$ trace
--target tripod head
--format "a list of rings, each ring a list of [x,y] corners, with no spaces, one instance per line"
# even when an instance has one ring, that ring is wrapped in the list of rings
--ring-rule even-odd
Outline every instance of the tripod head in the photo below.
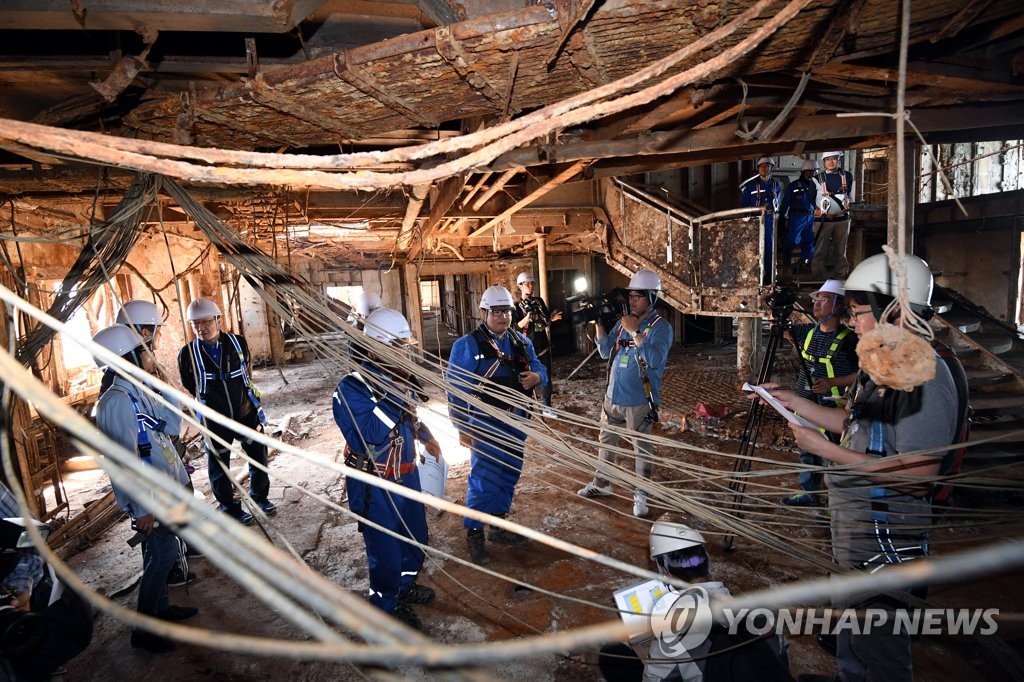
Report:
[[[766,304],[770,307],[773,324],[787,324],[797,302],[797,294],[792,288],[776,286],[764,299]]]

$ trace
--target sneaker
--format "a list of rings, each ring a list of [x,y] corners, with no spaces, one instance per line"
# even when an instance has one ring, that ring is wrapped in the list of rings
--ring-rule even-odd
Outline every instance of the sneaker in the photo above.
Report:
[[[250,525],[254,522],[253,516],[244,510],[241,506],[238,506],[233,508],[228,509],[226,513],[246,527]]]
[[[130,640],[132,648],[139,648],[152,653],[166,653],[174,650],[175,644],[172,640],[153,634],[144,630],[137,629],[132,631]]]
[[[197,615],[199,611],[197,608],[174,605],[170,605],[167,609],[156,615],[157,618],[167,621],[184,621]]]
[[[423,627],[422,622],[410,606],[400,603],[391,615],[410,627],[416,630],[422,631]]]
[[[638,518],[646,518],[649,514],[649,509],[647,503],[647,496],[645,491],[637,489],[634,493],[633,500],[633,515]]]
[[[789,506],[806,507],[819,506],[816,495],[806,492],[803,492],[782,498],[782,504]]]
[[[265,514],[268,516],[272,516],[276,514],[278,510],[277,505],[268,499],[269,500],[257,501],[257,504],[263,512]]]
[[[582,497],[587,498],[591,498],[611,496],[613,494],[611,482],[604,485],[603,486],[597,483],[597,478],[579,490],[577,494]]]
[[[414,583],[399,596],[399,604],[409,605],[413,604],[428,605],[432,603],[436,597],[435,591],[431,588]]]
[[[554,418],[558,416],[552,409],[548,408],[544,408],[542,411],[542,416],[545,418]]]
[[[183,573],[180,566],[175,564],[168,575],[167,580],[167,587],[180,587],[188,585],[192,583],[196,580],[196,573],[189,571],[187,575]]]

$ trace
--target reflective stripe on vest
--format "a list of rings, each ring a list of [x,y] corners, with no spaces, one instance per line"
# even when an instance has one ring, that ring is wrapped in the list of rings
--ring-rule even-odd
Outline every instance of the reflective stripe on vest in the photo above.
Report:
[[[831,379],[835,378],[834,367],[830,360],[839,347],[841,342],[851,331],[848,327],[839,332],[830,346],[826,355],[824,358],[818,358],[810,354],[809,349],[813,334],[817,326],[806,335],[801,353],[802,357],[806,360],[823,364],[825,368],[827,378]],[[837,398],[842,396],[838,386],[831,386],[831,395]],[[809,386],[813,381],[813,375],[808,377]]]
[[[239,369],[226,373],[207,372],[202,357],[199,339],[195,339],[189,344],[197,372],[197,379],[198,399],[201,404],[206,405],[207,381],[222,381],[241,378],[245,387],[247,396],[256,410],[260,424],[267,425],[267,420],[259,399],[255,395],[248,375],[245,357],[240,344],[236,336],[227,332],[226,335],[234,347],[239,363]]]

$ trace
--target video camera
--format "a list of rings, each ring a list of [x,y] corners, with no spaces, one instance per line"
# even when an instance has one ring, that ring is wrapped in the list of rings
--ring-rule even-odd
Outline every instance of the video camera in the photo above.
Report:
[[[765,303],[771,308],[773,319],[782,322],[788,320],[792,313],[798,298],[795,290],[785,287],[775,287],[764,299]]]
[[[566,301],[571,304],[579,304],[572,312],[572,325],[579,325],[598,320],[607,333],[622,316],[629,314],[630,310],[627,289],[617,288],[610,292],[590,297],[580,295],[569,297]]]
[[[541,299],[531,296],[524,300],[532,322],[547,326],[550,324],[547,316],[541,303]]]

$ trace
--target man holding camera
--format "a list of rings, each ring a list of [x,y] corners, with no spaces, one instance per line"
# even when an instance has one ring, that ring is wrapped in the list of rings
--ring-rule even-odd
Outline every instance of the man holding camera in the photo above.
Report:
[[[612,495],[611,474],[616,465],[617,456],[612,448],[617,447],[620,437],[618,431],[612,431],[606,426],[624,427],[642,434],[649,434],[658,418],[662,377],[674,336],[671,325],[659,316],[654,307],[661,287],[660,278],[652,270],[642,269],[634,274],[627,288],[629,310],[607,333],[600,323],[596,328],[597,347],[601,357],[609,360],[609,376],[601,420],[604,425],[598,438],[601,444],[599,468],[593,481],[577,492],[580,496],[590,498]],[[653,445],[647,438],[633,440],[635,471],[640,478],[651,479],[653,472]],[[649,515],[646,490],[635,488],[633,512],[639,519]]]
[[[549,379],[543,388],[543,399],[546,406],[551,406],[552,386],[551,380],[552,372],[552,358],[551,345],[548,333],[551,324],[562,319],[562,312],[558,310],[550,312],[543,298],[533,295],[536,280],[531,273],[523,272],[517,276],[517,285],[520,291],[520,300],[513,312],[513,323],[517,329],[531,340],[538,357],[546,367]]]
[[[532,396],[534,387],[543,385],[547,380],[545,367],[538,358],[529,339],[510,328],[514,303],[510,292],[502,286],[491,286],[482,295],[479,308],[484,321],[478,328],[458,339],[452,347],[446,381],[455,389],[448,392],[450,417],[459,432],[460,444],[471,449],[471,467],[467,485],[466,507],[504,518],[509,512],[515,487],[521,475],[526,434],[513,424],[518,419],[529,419],[530,413],[523,406],[525,396]],[[485,540],[513,546],[526,543],[524,536],[499,528],[490,528],[485,538],[483,522],[466,517],[464,521],[471,561],[479,566],[489,563],[490,558],[485,546]],[[466,399],[467,392],[483,403],[509,414],[501,420],[472,404]]]
[[[821,405],[841,407],[839,401],[857,378],[858,362],[856,353],[857,335],[841,321],[846,311],[844,281],[831,279],[826,281],[812,297],[814,324],[795,325],[784,332],[786,338],[794,344],[801,358],[794,389],[799,396]],[[800,492],[783,498],[782,503],[789,506],[818,506],[823,476],[822,472],[809,469],[799,473]],[[823,463],[820,457],[812,453],[800,450],[800,462],[808,467],[820,467]],[[827,437],[838,443],[838,437],[825,433]]]

